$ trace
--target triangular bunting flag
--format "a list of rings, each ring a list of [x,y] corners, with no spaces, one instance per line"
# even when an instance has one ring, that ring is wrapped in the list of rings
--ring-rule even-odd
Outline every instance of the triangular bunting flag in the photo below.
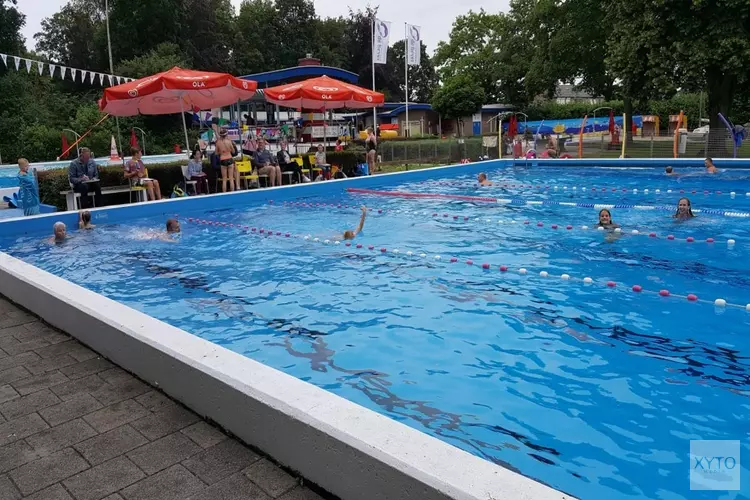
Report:
[[[109,86],[112,86],[113,84],[113,79],[112,75],[107,75],[108,80],[109,84]]]
[[[61,79],[65,80],[66,72],[68,68],[64,66],[61,66]]]
[[[26,67],[28,73],[30,73],[32,62],[31,60],[27,59],[25,59],[25,63]]]
[[[104,84],[104,75],[100,73],[98,74],[99,78],[99,81],[101,86],[105,85]]]
[[[54,73],[56,68],[56,65],[52,64],[49,64],[49,69],[50,77],[54,77]]]
[[[115,80],[118,86],[121,82],[121,77],[117,76],[115,76]]]
[[[71,72],[71,77],[74,82],[76,80],[77,72],[78,70],[75,68],[70,68]]]
[[[42,76],[44,68],[44,64],[41,62],[37,62],[37,66],[38,70],[40,76]]]
[[[0,58],[1,58],[5,66],[7,67],[7,55],[5,54],[0,54]]]
[[[15,64],[15,67],[18,72],[19,69],[20,61],[20,57],[16,56],[13,56]]]
[[[96,74],[92,71],[89,71],[90,83],[93,84],[95,79]]]
[[[81,81],[82,83],[86,83],[86,79],[88,74],[88,71],[86,70],[81,70]]]

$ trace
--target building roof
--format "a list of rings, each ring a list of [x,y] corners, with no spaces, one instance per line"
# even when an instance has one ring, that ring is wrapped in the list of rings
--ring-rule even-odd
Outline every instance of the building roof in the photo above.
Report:
[[[240,78],[255,81],[266,86],[271,86],[284,81],[295,78],[310,77],[327,76],[352,83],[358,83],[358,75],[352,72],[338,68],[326,66],[312,65],[305,65],[266,72],[241,76]]]
[[[406,107],[405,103],[385,103],[382,108],[389,110],[378,114],[378,116],[384,118],[393,117],[406,112]],[[410,111],[424,110],[428,111],[432,111],[432,107],[430,104],[422,103],[409,103],[408,107]]]

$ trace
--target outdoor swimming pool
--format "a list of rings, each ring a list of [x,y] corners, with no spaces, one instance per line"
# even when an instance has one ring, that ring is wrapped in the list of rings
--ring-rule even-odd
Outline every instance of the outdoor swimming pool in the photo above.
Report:
[[[333,194],[216,210],[179,212],[183,233],[177,243],[137,240],[142,230],[162,229],[165,217],[142,218],[123,224],[100,224],[93,232],[76,232],[63,246],[48,245],[45,233],[0,238],[0,248],[14,256],[204,338],[307,381],[480,456],[582,498],[716,498],[716,494],[688,490],[689,439],[746,439],[749,388],[750,312],[749,249],[750,171],[735,170],[717,176],[667,177],[659,169],[527,168],[495,168],[488,174],[498,185],[478,189],[471,175],[454,175],[421,182],[400,182],[378,190],[515,200],[510,204],[464,199],[398,197],[346,192],[342,182]],[[598,208],[578,205],[603,204],[673,207],[685,194],[701,212],[693,221],[674,222],[668,209],[612,208],[614,220],[623,226],[622,234],[594,231]],[[361,203],[372,208],[362,234],[348,246],[333,239],[357,224]],[[729,307],[713,306],[716,298],[727,300]]]

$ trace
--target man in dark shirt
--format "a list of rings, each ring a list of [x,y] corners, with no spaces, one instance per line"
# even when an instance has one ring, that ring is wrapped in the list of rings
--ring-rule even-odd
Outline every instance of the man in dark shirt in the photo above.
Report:
[[[97,166],[88,147],[81,148],[79,157],[71,162],[68,171],[68,175],[69,181],[76,193],[80,193],[81,207],[85,209],[91,207],[91,201],[88,195],[89,192],[95,192],[95,206],[102,206],[102,197]]]
[[[303,178],[302,171],[302,167],[296,162],[292,160],[287,148],[287,142],[281,142],[280,146],[280,150],[277,154],[277,160],[282,172],[295,172],[291,179],[295,182],[302,182]],[[305,182],[310,182],[307,177]]]

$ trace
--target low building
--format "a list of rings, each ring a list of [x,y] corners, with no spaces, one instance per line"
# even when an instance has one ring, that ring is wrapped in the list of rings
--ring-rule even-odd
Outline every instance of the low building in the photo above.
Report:
[[[575,85],[567,84],[562,84],[557,86],[554,100],[559,104],[583,103],[588,104],[598,104],[603,102],[603,98],[595,96],[595,95],[583,90],[576,89]]]

